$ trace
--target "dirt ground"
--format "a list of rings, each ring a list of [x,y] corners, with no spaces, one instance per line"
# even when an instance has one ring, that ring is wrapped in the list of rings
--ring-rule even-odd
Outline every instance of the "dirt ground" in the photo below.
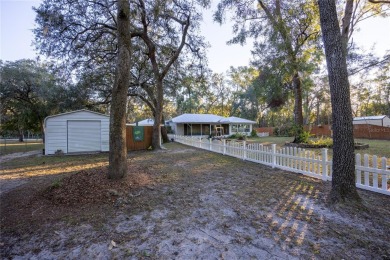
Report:
[[[365,208],[361,209],[345,206],[330,209],[325,201],[331,184],[293,173],[287,172],[178,144],[166,144],[167,150],[134,152],[129,154],[129,175],[121,182],[106,180],[107,155],[81,155],[78,162],[72,161],[69,156],[14,159],[3,166],[0,175],[0,188],[5,187],[5,183],[14,182],[13,186],[0,194],[1,233],[0,242],[1,258],[6,259],[233,259],[390,259],[390,197],[365,191],[359,191]],[[33,161],[37,166],[29,166],[29,160]],[[76,168],[66,168],[71,164]]]

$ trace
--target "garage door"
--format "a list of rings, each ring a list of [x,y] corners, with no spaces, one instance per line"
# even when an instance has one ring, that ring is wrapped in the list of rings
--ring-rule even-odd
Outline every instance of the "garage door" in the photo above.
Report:
[[[101,121],[68,121],[68,153],[75,152],[82,152],[101,151]]]

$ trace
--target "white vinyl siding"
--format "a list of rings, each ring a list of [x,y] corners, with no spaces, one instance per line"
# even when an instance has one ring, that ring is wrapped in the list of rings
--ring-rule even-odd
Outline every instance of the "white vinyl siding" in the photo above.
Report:
[[[71,143],[71,148],[68,152],[68,122],[75,121],[84,122],[88,125],[91,122],[99,122],[99,128],[91,131],[96,131],[91,134],[86,131],[87,137],[83,139],[88,142],[89,137],[94,137],[99,143],[99,148],[97,149],[97,144],[79,144],[82,146],[89,146],[93,148],[91,151],[109,151],[109,117],[105,115],[84,110],[78,111],[51,116],[45,119],[45,155],[53,154],[60,149],[64,153],[73,152],[78,149]],[[79,134],[83,136],[84,132]],[[84,147],[79,149],[85,149]]]
[[[73,121],[69,120],[67,123],[68,129],[68,153],[76,152],[80,152],[101,151],[101,121]]]

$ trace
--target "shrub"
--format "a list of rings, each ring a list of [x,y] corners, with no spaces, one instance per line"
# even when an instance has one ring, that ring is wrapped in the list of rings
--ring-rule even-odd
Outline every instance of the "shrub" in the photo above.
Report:
[[[310,132],[302,130],[298,132],[295,138],[295,142],[298,143],[308,143],[311,136]]]
[[[322,136],[321,138],[314,140],[309,140],[309,142],[307,143],[314,145],[323,146],[327,146],[325,147],[331,148],[333,145],[333,139],[328,137],[323,138]]]
[[[253,137],[257,137],[257,131],[253,129],[251,132],[250,136]]]

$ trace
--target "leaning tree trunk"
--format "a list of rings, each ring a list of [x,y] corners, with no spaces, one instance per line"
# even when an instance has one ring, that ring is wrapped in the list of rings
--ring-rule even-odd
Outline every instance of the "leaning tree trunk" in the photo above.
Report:
[[[118,53],[116,75],[114,85],[112,92],[111,112],[110,123],[110,146],[109,159],[108,178],[113,179],[119,179],[124,177],[127,172],[127,159],[126,136],[126,108],[128,83],[130,80],[130,64],[131,60],[130,45],[131,41],[130,36],[130,20],[129,18],[130,8],[128,0],[119,0],[117,3],[117,22],[118,44]]]
[[[333,147],[333,160],[332,189],[330,194],[330,198],[333,203],[342,202],[347,199],[357,201],[361,200],[357,192],[355,182],[355,171],[354,146],[352,116],[349,85],[345,52],[343,50],[339,25],[337,15],[335,1],[323,0],[319,0],[320,18],[326,57],[331,98],[332,109]]]

